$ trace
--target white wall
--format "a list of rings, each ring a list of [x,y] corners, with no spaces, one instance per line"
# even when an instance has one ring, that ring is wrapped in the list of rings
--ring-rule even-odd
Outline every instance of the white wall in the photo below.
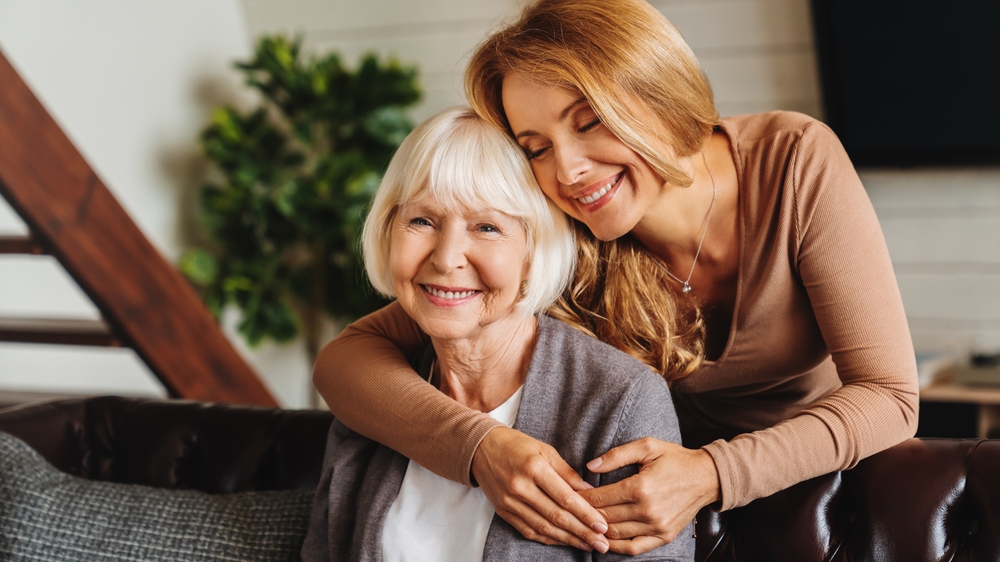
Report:
[[[963,350],[1000,351],[1000,168],[960,169],[862,170],[862,176],[882,224],[893,261],[918,351]],[[431,2],[392,0],[244,0],[252,35],[282,31],[303,34],[307,47],[317,50],[339,49],[350,62],[367,50],[391,54],[420,66],[427,97],[416,113],[421,118],[463,100],[461,74],[470,51],[489,30],[514,15],[524,0],[438,0]],[[797,110],[820,118],[822,114],[808,0],[649,0],[680,29],[704,65],[715,90],[720,111],[725,115],[780,109]]]
[[[46,0],[0,0],[0,47],[153,244],[172,263],[178,259],[189,224],[182,223],[180,209],[191,202],[203,165],[196,142],[212,108],[224,101],[240,99],[241,80],[231,67],[232,60],[248,57],[251,46],[243,8],[238,0],[176,0],[169,2],[137,2],[130,0]],[[164,390],[130,350],[30,345],[0,344],[0,390],[97,394],[161,395]],[[97,318],[98,312],[52,258],[42,257],[0,256],[0,316]],[[282,403],[293,406],[306,405],[308,369],[301,345],[246,354]],[[24,226],[6,204],[0,203],[0,233],[24,232]]]

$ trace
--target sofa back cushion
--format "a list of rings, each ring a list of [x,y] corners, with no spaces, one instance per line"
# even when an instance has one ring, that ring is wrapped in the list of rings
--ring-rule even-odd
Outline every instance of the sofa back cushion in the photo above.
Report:
[[[314,492],[310,490],[247,492],[217,495],[191,490],[171,490],[140,485],[90,481],[60,472],[23,442],[8,434],[0,433],[0,559],[14,562],[52,560],[128,561],[260,561],[297,560],[308,524]]]
[[[199,490],[214,494],[228,494],[237,492],[315,488],[318,483],[328,431],[333,418],[331,412],[314,410],[291,410],[189,401],[100,396],[29,404],[0,411],[0,431],[12,434],[31,446],[60,471],[91,480],[147,485],[159,488]]]

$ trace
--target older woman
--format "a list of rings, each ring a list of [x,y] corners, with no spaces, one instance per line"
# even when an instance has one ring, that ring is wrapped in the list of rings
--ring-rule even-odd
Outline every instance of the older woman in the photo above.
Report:
[[[914,434],[918,405],[915,361],[902,304],[878,221],[855,171],[836,137],[826,126],[807,116],[786,112],[719,118],[707,78],[678,31],[654,8],[642,0],[542,0],[526,7],[520,19],[491,36],[473,55],[466,77],[470,102],[479,114],[507,130],[527,154],[540,188],[577,223],[580,258],[576,279],[559,307],[559,314],[652,366],[670,381],[686,446],[647,440],[619,447],[594,460],[590,469],[600,472],[638,461],[643,467],[635,477],[595,490],[582,490],[570,472],[529,439],[453,402],[436,399],[404,363],[401,355],[423,342],[394,309],[386,309],[358,322],[322,353],[313,380],[345,424],[399,450],[454,480],[480,483],[500,514],[531,538],[569,543],[577,538],[621,552],[640,552],[674,539],[704,505],[731,509],[811,477],[847,467]],[[398,390],[420,408],[403,408],[383,398]],[[443,438],[420,442],[413,437],[434,428]]]
[[[539,192],[520,149],[501,131],[466,108],[454,108],[423,123],[403,142],[387,171],[365,225],[363,237],[365,260],[372,283],[382,293],[396,298],[396,304],[431,340],[412,360],[420,375],[453,401],[549,444],[593,488],[635,474],[635,467],[600,475],[585,470],[586,461],[612,448],[645,436],[679,442],[679,433],[666,383],[641,363],[559,321],[541,314],[561,293],[573,270],[575,250],[567,218]],[[322,478],[303,555],[304,560],[467,560],[500,559],[580,560],[604,555],[529,541],[497,516],[482,491],[443,479],[398,453],[358,435],[335,421],[330,434]],[[694,544],[689,537],[648,553],[647,560],[692,560]],[[439,440],[442,436],[430,430],[422,439]],[[589,552],[589,544],[573,543]]]

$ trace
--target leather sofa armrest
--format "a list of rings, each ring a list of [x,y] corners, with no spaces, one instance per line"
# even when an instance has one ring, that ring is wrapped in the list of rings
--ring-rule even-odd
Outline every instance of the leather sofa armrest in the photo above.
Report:
[[[86,413],[86,404],[84,399],[64,399],[16,406],[0,410],[0,431],[11,434],[25,442],[39,453],[50,463],[61,471],[79,475],[78,461],[82,455],[83,437]]]
[[[58,469],[68,473],[94,480],[141,484],[174,489],[195,489],[211,493],[229,493],[252,490],[277,490],[309,488],[317,485],[331,416],[329,412],[279,409],[204,403],[180,400],[151,400],[106,396],[83,399],[64,400],[21,406],[0,411],[0,430],[14,435],[29,444]]]

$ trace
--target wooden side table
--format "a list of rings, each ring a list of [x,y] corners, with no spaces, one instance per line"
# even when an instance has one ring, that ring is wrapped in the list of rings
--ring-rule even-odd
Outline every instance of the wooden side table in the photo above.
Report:
[[[920,401],[925,402],[958,403],[972,405],[978,407],[978,437],[1000,437],[1000,387],[986,386],[970,386],[958,385],[950,381],[940,381],[920,390]]]

